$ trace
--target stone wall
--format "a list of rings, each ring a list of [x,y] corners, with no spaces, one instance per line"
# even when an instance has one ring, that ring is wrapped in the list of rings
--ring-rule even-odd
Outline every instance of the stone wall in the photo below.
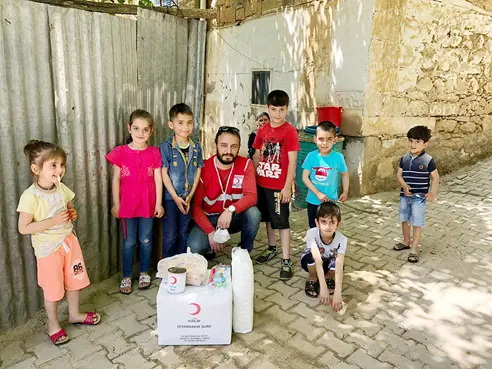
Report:
[[[436,158],[440,172],[445,173],[467,164],[472,163],[492,153],[492,14],[465,2],[421,0],[378,1],[374,18],[368,88],[365,95],[365,106],[360,126],[352,129],[359,129],[365,140],[364,165],[361,192],[368,193],[395,186],[394,176],[399,158],[405,150],[405,133],[411,126],[422,124],[431,127],[434,137],[427,151]]]

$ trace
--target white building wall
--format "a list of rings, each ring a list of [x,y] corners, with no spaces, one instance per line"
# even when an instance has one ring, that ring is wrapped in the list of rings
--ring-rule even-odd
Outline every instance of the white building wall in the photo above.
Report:
[[[254,116],[259,112],[266,110],[266,106],[251,105],[252,70],[270,70],[270,90],[279,89],[285,90],[291,98],[288,120],[298,128],[316,123],[315,106],[346,104],[345,108],[362,107],[362,95],[367,83],[367,69],[371,27],[373,0],[346,0],[321,9],[314,6],[292,9],[276,14],[246,21],[241,25],[212,30],[208,35],[207,48],[204,125],[202,135],[207,156],[213,151],[213,139],[219,125],[229,125],[240,127],[242,135],[242,153],[246,152],[247,137],[255,128]]]

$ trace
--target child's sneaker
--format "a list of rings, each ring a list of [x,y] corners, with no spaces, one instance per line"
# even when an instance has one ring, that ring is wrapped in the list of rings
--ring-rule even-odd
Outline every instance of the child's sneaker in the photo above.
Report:
[[[276,247],[268,247],[261,255],[256,258],[256,262],[259,264],[263,264],[274,258],[277,254],[277,252]]]
[[[292,268],[292,261],[289,259],[283,259],[281,264],[280,277],[281,280],[289,280],[291,279],[293,275]]]

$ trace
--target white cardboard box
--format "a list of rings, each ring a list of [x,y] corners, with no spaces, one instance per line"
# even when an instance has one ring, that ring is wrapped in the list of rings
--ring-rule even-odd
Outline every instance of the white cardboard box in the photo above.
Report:
[[[221,289],[213,289],[207,285],[198,287],[187,285],[184,293],[177,295],[167,294],[167,281],[162,279],[157,296],[157,311],[158,345],[225,345],[231,343],[232,327],[232,288],[230,277],[228,287]]]

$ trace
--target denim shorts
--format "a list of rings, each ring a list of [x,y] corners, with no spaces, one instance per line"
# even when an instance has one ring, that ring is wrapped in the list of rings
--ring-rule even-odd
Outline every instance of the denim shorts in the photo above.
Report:
[[[400,196],[400,200],[399,217],[400,222],[409,222],[413,226],[420,227],[424,227],[424,222],[426,206],[427,201],[424,194],[414,194],[410,197],[404,196]]]

